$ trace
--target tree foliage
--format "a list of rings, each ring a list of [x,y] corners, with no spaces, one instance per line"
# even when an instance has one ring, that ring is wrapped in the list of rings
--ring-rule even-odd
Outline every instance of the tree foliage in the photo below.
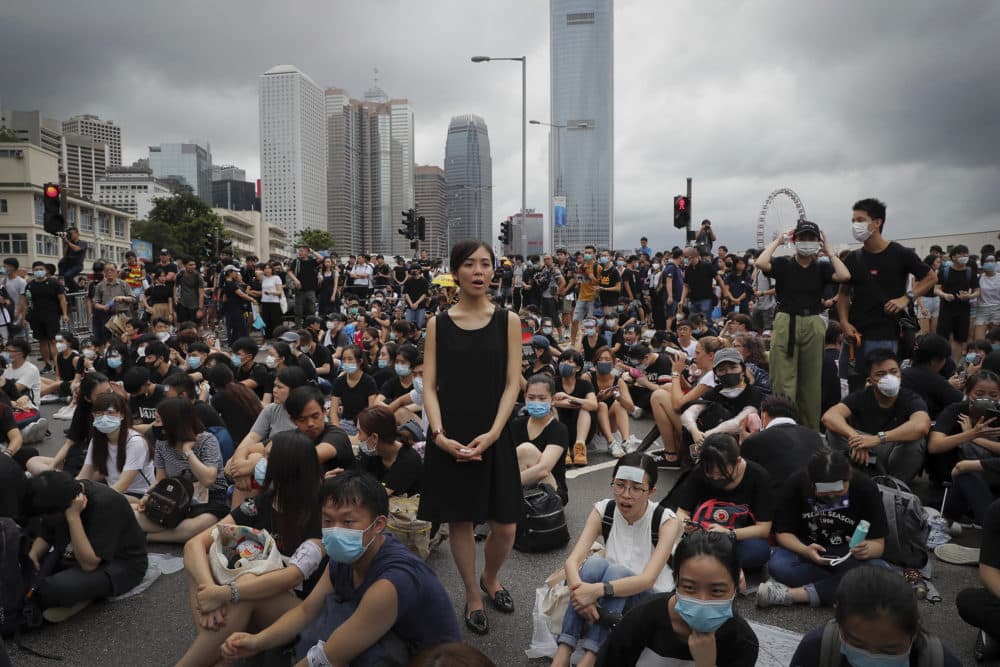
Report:
[[[160,221],[137,221],[132,224],[131,231],[131,238],[140,240],[147,241],[152,245],[154,258],[161,248],[173,249],[177,247],[177,241],[172,229],[167,225]]]
[[[135,223],[132,228],[133,237],[152,242],[155,248],[164,247],[170,249],[175,257],[202,257],[207,256],[213,234],[220,238],[227,237],[220,217],[214,213],[209,205],[203,200],[189,191],[182,191],[171,197],[155,199],[155,204],[148,217],[148,221]],[[153,240],[159,238],[162,242]]]
[[[333,237],[328,231],[319,229],[305,229],[297,234],[295,241],[297,245],[304,243],[314,250],[320,251],[325,250],[329,251],[333,250],[334,244]]]

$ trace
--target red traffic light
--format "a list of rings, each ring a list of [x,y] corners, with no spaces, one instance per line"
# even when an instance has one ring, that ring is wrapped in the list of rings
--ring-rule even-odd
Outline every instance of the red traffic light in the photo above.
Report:
[[[58,198],[61,193],[60,188],[55,185],[49,184],[44,187],[44,193],[46,197],[51,198]]]
[[[677,201],[677,206],[680,211],[683,211],[687,209],[687,201],[685,197],[679,197]]]

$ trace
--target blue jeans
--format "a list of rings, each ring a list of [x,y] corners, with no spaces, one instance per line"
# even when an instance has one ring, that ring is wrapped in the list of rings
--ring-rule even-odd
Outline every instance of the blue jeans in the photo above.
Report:
[[[701,299],[697,300],[689,299],[689,316],[693,316],[697,313],[702,313],[709,320],[710,320],[712,309],[712,299]]]
[[[354,605],[348,602],[338,602],[334,595],[328,595],[324,601],[324,606],[320,613],[299,635],[299,640],[296,647],[296,660],[304,659],[309,649],[320,640],[328,641],[333,632],[351,617],[355,610]],[[400,637],[390,630],[386,635],[351,661],[351,667],[373,667],[383,665],[407,664],[411,658],[408,647]]]
[[[422,307],[414,309],[407,307],[405,314],[406,322],[415,323],[421,330],[424,326],[426,318],[426,310]]]
[[[576,648],[578,641],[581,648],[596,654],[606,640],[611,628],[595,623],[584,632],[585,620],[574,611],[571,604],[565,613],[561,631],[556,642]],[[583,583],[605,583],[631,576],[635,574],[626,567],[610,563],[604,558],[591,556],[584,563],[579,574]],[[641,593],[627,598],[617,597],[603,597],[597,602],[604,611],[614,614],[621,614],[641,601],[647,594]]]
[[[804,559],[792,552],[780,547],[776,547],[768,563],[768,571],[772,578],[792,588],[804,587],[809,596],[811,606],[829,605],[833,604],[836,590],[842,577],[848,572],[858,567],[867,565],[890,568],[887,562],[880,559],[862,561],[852,557],[835,567],[821,566]]]
[[[739,557],[740,567],[745,570],[754,570],[763,567],[768,561],[771,554],[771,547],[767,539],[760,538],[753,538],[736,542]]]
[[[898,341],[894,340],[863,340],[860,349],[855,351],[855,360],[857,365],[860,366],[859,371],[861,375],[867,375],[866,369],[864,368],[866,356],[874,349],[886,349],[891,350],[894,354],[898,354]],[[838,360],[838,374],[841,379],[847,379],[848,377],[850,359],[849,354],[849,346],[847,342],[843,342]]]

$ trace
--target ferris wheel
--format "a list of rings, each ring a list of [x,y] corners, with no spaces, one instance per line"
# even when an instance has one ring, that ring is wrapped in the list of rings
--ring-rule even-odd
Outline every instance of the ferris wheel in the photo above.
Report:
[[[756,245],[758,249],[763,249],[767,243],[792,226],[800,219],[806,218],[806,212],[799,196],[792,190],[788,188],[779,188],[770,193],[762,205],[757,222],[756,239]],[[775,205],[775,201],[782,195],[781,203],[786,197],[794,207],[795,211],[791,212],[791,206],[786,204]]]

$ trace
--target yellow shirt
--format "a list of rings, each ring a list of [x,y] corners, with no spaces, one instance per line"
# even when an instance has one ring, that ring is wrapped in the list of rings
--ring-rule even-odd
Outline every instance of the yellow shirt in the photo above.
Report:
[[[595,297],[595,286],[596,284],[594,271],[595,269],[595,262],[593,261],[583,263],[581,270],[583,278],[578,281],[580,285],[578,299],[581,301],[593,301]]]

